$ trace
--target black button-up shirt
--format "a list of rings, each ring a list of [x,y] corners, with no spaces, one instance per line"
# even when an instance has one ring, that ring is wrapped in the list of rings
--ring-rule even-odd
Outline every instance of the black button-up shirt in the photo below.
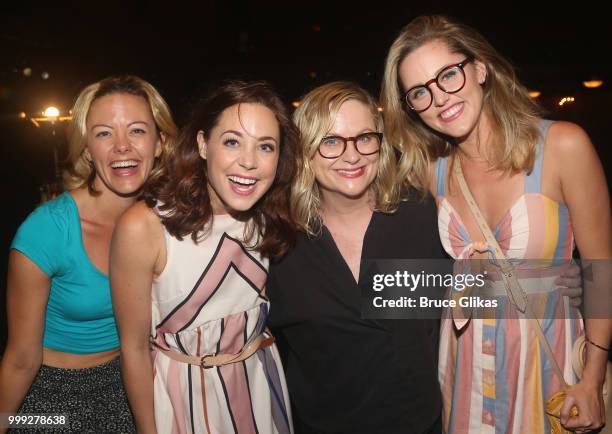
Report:
[[[437,340],[439,324],[437,320],[374,320],[361,318],[361,291],[328,230],[324,227],[322,236],[316,239],[300,236],[296,247],[279,262],[271,266],[268,289],[271,302],[270,325],[277,336],[283,356],[297,433],[388,434],[426,432],[441,415],[441,401],[437,373]],[[362,249],[362,259],[445,258],[438,236],[436,208],[431,197],[424,202],[414,200],[403,202],[395,214],[374,213],[365,234]]]

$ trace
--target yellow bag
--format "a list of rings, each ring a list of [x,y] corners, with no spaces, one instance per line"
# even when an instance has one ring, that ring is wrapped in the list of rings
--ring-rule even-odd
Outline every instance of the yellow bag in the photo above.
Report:
[[[550,397],[546,402],[546,410],[547,418],[551,427],[551,434],[571,434],[572,432],[567,430],[561,425],[560,418],[560,411],[563,405],[566,395],[565,390],[561,390]],[[612,365],[609,361],[607,365],[606,375],[603,387],[603,399],[606,410],[605,428],[599,434],[612,433],[612,416],[611,412],[612,408],[609,404],[610,390],[610,386],[612,383]],[[584,368],[584,363],[586,347],[586,341],[584,335],[576,340],[572,349],[572,356],[571,361],[573,370],[580,379]],[[570,417],[578,416],[579,412],[577,407],[573,406],[570,411]]]
[[[546,413],[551,429],[550,434],[571,434],[571,431],[566,430],[561,424],[560,419],[560,411],[563,405],[566,395],[565,390],[561,390],[550,397],[546,402]],[[577,407],[573,406],[570,411],[570,415],[573,417],[578,416],[579,412]]]

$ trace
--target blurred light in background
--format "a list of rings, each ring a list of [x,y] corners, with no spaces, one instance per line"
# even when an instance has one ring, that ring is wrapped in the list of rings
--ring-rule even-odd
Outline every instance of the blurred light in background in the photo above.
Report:
[[[48,107],[47,107],[43,113],[43,116],[51,118],[52,117],[58,117],[60,114],[59,110],[55,107],[52,106]]]
[[[572,103],[575,101],[575,98],[570,96],[571,97],[565,97],[560,100],[558,104],[560,106],[564,106],[565,104]]]
[[[584,81],[583,84],[586,88],[597,88],[603,85],[603,80],[587,80],[589,81]]]

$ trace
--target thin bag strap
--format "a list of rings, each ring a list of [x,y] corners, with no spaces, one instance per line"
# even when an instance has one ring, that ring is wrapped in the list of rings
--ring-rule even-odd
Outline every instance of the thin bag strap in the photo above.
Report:
[[[501,264],[502,276],[505,284],[508,297],[519,313],[519,316],[527,316],[539,340],[552,363],[555,373],[558,377],[562,385],[568,387],[562,372],[554,356],[551,348],[542,330],[540,323],[536,318],[528,302],[525,293],[519,283],[513,266],[507,259],[483,216],[470,191],[464,176],[459,158],[455,158],[453,162],[453,170],[461,191],[480,230],[485,238],[488,245],[492,248],[495,258]]]
[[[527,308],[527,300],[524,292],[520,286],[514,285],[508,285],[508,280],[514,276],[514,267],[507,259],[485,220],[469,189],[465,180],[459,159],[455,158],[453,162],[453,170],[462,193],[479,228],[487,243],[493,250],[494,255],[500,264],[502,272],[502,276],[509,290],[510,299],[518,310],[522,313],[525,313]]]

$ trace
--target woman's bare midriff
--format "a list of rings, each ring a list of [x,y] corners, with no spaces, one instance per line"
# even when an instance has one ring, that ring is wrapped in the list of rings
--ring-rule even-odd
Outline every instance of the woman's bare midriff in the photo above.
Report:
[[[101,352],[88,354],[78,354],[68,353],[43,347],[43,358],[42,363],[47,366],[65,369],[79,369],[92,367],[106,363],[119,356],[119,348],[109,350]]]

